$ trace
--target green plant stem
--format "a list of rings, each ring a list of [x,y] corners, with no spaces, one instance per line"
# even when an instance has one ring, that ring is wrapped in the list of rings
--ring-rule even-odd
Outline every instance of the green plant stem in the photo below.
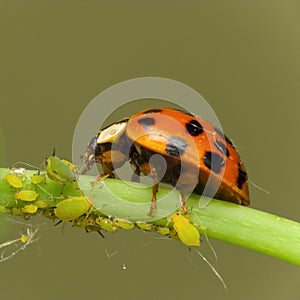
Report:
[[[203,208],[199,208],[199,195],[191,195],[187,202],[190,213],[188,217],[195,224],[202,235],[220,240],[272,256],[296,265],[300,265],[300,224],[296,222],[274,215],[246,207],[218,200],[211,200],[208,205]],[[113,179],[107,179],[92,187],[90,183],[92,176],[79,176],[79,185],[84,194],[92,200],[94,207],[93,213],[114,217],[125,218],[131,221],[143,221],[161,226],[171,226],[169,220],[171,214],[179,207],[178,192],[163,187],[159,188],[157,208],[152,219],[147,216],[149,209],[152,192],[150,187],[140,184],[135,184]],[[19,205],[14,198],[16,189],[8,185],[4,177],[10,170],[6,169],[0,169],[0,205],[2,213],[12,213],[12,209]],[[34,188],[39,194],[44,200],[47,194],[55,196],[60,195],[61,185],[47,178],[47,182],[38,187],[26,183],[26,188]],[[74,195],[72,189],[66,185],[63,196]],[[53,206],[58,201],[48,198],[48,205]],[[27,180],[37,171],[26,171]]]

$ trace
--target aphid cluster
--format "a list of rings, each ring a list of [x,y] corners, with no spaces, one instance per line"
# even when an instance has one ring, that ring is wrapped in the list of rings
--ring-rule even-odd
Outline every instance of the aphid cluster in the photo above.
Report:
[[[198,246],[200,242],[200,236],[198,231],[194,225],[185,216],[180,213],[174,213],[170,218],[166,226],[160,226],[145,222],[140,221],[132,222],[129,220],[116,217],[112,218],[101,215],[95,215],[92,199],[83,195],[82,191],[78,187],[75,167],[69,162],[61,159],[54,155],[47,158],[46,161],[45,172],[39,171],[30,176],[26,174],[25,169],[13,169],[5,175],[4,179],[8,186],[14,190],[14,198],[17,204],[11,208],[13,214],[29,216],[37,213],[42,210],[45,216],[67,222],[73,222],[73,225],[85,228],[87,232],[97,231],[102,235],[102,230],[110,232],[115,232],[120,229],[129,230],[136,228],[146,231],[155,232],[179,240],[189,246]],[[57,196],[48,193],[45,188],[48,183],[46,177],[50,178],[56,184],[60,185],[61,188]],[[70,196],[65,196],[63,192],[66,185],[71,185],[78,195]]]
[[[40,198],[40,194],[43,189],[40,184],[45,181],[44,176],[37,173],[27,178],[27,176],[24,168],[13,168],[4,176],[4,180],[12,191],[14,200],[16,205],[8,205],[6,209],[11,209],[12,213],[18,215],[22,215],[29,216],[37,213],[41,206],[41,202],[43,202],[45,208],[48,204]]]
[[[11,209],[12,214],[28,216],[38,213],[39,211],[43,211],[44,215],[50,218],[58,218],[63,221],[69,221],[89,212],[92,207],[90,199],[84,197],[78,186],[76,176],[76,171],[74,167],[70,162],[61,159],[54,155],[49,157],[45,161],[45,171],[40,170],[30,176],[25,172],[25,168],[12,168],[4,177],[4,181],[12,191],[15,203],[8,205],[4,209]],[[56,196],[47,191],[47,184],[58,185]],[[70,197],[62,195],[66,185],[71,185],[72,189],[68,189],[68,193],[75,195]],[[46,176],[54,182],[47,181]],[[52,192],[56,189],[51,189]]]
[[[103,216],[98,216],[91,215],[87,217],[83,216],[77,218],[73,220],[73,226],[81,227],[85,228],[87,232],[95,231],[99,232],[103,237],[101,230],[114,233],[120,229],[131,230],[135,228],[140,229],[144,231],[151,232],[156,232],[162,235],[170,236],[169,237],[180,241],[188,246],[200,246],[200,234],[196,226],[183,214],[176,212],[170,218],[166,226],[159,226],[154,224],[141,221],[131,222],[130,220],[117,218],[111,218]]]

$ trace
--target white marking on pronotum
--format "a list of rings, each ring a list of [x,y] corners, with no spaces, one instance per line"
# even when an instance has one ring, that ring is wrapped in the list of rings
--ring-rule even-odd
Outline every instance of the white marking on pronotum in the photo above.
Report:
[[[122,135],[126,128],[127,124],[127,122],[122,122],[120,123],[116,123],[101,131],[97,139],[97,143],[99,144],[103,143],[112,142],[116,139]]]

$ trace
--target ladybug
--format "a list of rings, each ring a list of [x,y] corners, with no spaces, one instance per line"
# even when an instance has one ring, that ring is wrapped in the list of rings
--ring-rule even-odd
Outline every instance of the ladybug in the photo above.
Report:
[[[234,145],[221,131],[206,120],[187,112],[171,108],[153,108],[140,111],[128,118],[115,123],[101,130],[91,140],[84,155],[86,169],[81,173],[85,174],[95,163],[100,163],[103,168],[103,173],[97,176],[93,182],[109,177],[114,177],[113,171],[119,168],[128,160],[134,171],[132,179],[138,181],[141,174],[153,177],[152,200],[149,215],[151,216],[156,206],[156,198],[159,182],[163,182],[176,187],[180,194],[182,208],[187,214],[187,208],[184,193],[189,192],[208,196],[242,205],[248,206],[250,202],[249,196],[247,172]],[[158,153],[165,161],[152,159]]]

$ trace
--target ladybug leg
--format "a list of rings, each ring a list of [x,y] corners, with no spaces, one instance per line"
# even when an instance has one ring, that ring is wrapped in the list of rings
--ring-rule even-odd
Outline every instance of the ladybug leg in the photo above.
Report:
[[[150,210],[148,214],[148,216],[152,217],[152,215],[153,211],[157,208],[156,201],[156,195],[158,191],[158,187],[159,183],[157,182],[158,183],[154,183],[153,187],[152,188],[152,196]],[[155,178],[154,181],[155,182]]]
[[[95,177],[91,182],[92,185],[93,183],[93,185],[102,180],[109,177],[112,178],[114,178],[114,174],[112,173],[104,173],[106,172],[102,173]]]
[[[186,215],[188,214],[188,210],[185,197],[184,193],[181,191],[179,191],[180,195],[180,197],[181,207],[184,212],[185,216]]]
[[[103,168],[103,173],[98,175],[95,179],[92,180],[91,184],[94,184],[108,177],[113,178],[115,178],[115,175],[113,173],[114,170],[121,167],[125,162],[127,160],[126,155],[119,151],[114,150],[110,150],[101,154],[97,159],[102,166]]]
[[[140,182],[140,173],[141,173],[139,169],[137,167],[132,175],[131,180],[134,182]]]
[[[155,168],[148,163],[144,163],[140,165],[138,170],[136,170],[135,173],[138,171],[138,172],[142,172],[144,175],[148,176],[148,175],[152,177],[153,178],[152,195],[150,210],[148,214],[148,216],[152,216],[153,211],[157,208],[156,203],[156,195],[158,191],[159,181],[158,173],[157,172]]]

